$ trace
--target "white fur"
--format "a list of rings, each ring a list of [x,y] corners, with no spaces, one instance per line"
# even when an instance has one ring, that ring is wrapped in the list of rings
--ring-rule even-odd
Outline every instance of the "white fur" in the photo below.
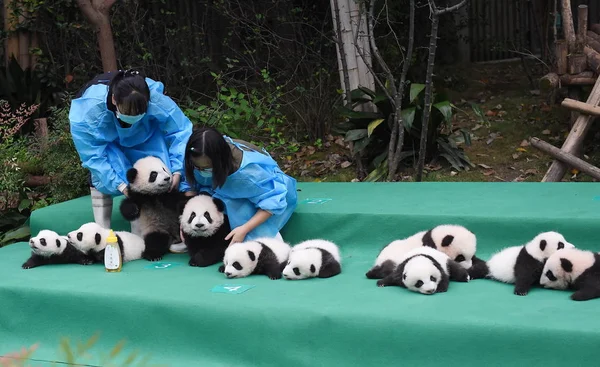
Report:
[[[494,279],[503,282],[513,284],[516,280],[514,270],[517,258],[522,248],[525,246],[527,252],[536,260],[543,262],[558,250],[559,245],[562,241],[564,248],[573,248],[574,246],[570,243],[559,233],[551,231],[541,233],[537,235],[525,245],[513,246],[503,249],[495,254],[486,262],[489,269],[489,276]],[[540,245],[542,240],[546,240],[546,246],[542,252]]]
[[[187,234],[194,237],[209,237],[215,234],[220,229],[224,222],[224,213],[220,211],[215,204],[211,196],[203,195],[199,195],[190,199],[187,203],[180,218],[180,222],[182,227],[182,231]],[[206,217],[207,212],[213,223],[210,223]]]
[[[473,233],[463,226],[450,224],[446,224],[442,225],[439,225],[432,229],[431,235],[437,249],[443,252],[454,260],[461,254],[465,259],[464,261],[456,261],[467,270],[472,266],[472,259],[476,252],[476,247],[477,243],[475,234]],[[454,238],[450,245],[445,247],[441,247],[442,240],[448,235],[454,236]]]
[[[66,248],[68,243],[68,240],[66,236],[61,236],[56,232],[49,230],[41,230],[37,236],[30,238],[29,245],[33,253],[41,256],[48,257],[55,254],[62,254]]]
[[[448,261],[450,258],[444,253],[435,249],[425,246],[420,247],[410,251],[405,254],[401,262],[408,258],[410,258],[404,267],[402,276],[404,285],[411,291],[426,294],[434,294],[442,278],[442,274],[432,261],[428,257],[416,255],[429,255],[437,261],[447,275],[448,273]],[[419,288],[414,285],[419,281],[424,282]]]
[[[322,263],[322,252],[318,249],[322,249],[330,253],[335,260],[341,264],[340,252],[338,246],[334,243],[326,240],[318,239],[303,241],[295,246],[290,250],[288,262],[282,273],[286,279],[295,280],[299,280],[318,276]],[[295,275],[293,268],[297,268],[301,275]],[[315,272],[311,272],[311,265],[314,266]]]
[[[545,288],[554,289],[565,290],[587,269],[595,263],[594,253],[591,251],[582,250],[574,248],[566,248],[557,251],[549,257],[545,264],[540,280],[540,284]],[[561,265],[561,259],[568,259],[572,264],[573,268],[571,272],[566,272]],[[552,273],[557,280],[551,280],[547,277],[549,271]]]
[[[421,231],[407,238],[393,241],[384,248],[381,251],[375,261],[374,266],[380,265],[384,262],[388,260],[392,261],[397,264],[401,263],[400,259],[409,251],[422,246],[422,238],[426,231]]]
[[[261,242],[272,250],[280,264],[286,262],[288,259],[291,248],[289,244],[276,238],[260,238],[253,241],[240,242],[229,245],[225,252],[223,262],[225,267],[224,272],[228,278],[241,278],[250,275],[254,270],[257,264],[262,249]],[[252,251],[255,256],[254,262],[250,259],[248,251]],[[242,269],[236,269],[234,265],[237,261]]]
[[[156,194],[168,192],[171,184],[172,175],[169,169],[161,159],[153,156],[147,156],[136,161],[133,166],[138,172],[138,176],[135,180],[135,191],[144,194]],[[156,179],[151,183],[149,179],[152,172],[156,172]]]
[[[70,232],[67,236],[72,245],[85,253],[94,252],[100,252],[106,248],[106,243],[110,230],[105,228],[94,222],[90,222],[82,225],[79,229]],[[142,238],[129,232],[120,231],[113,232],[120,237],[123,243],[123,261],[125,262],[140,259],[145,249],[145,244]],[[96,245],[96,234],[100,234],[100,242]]]

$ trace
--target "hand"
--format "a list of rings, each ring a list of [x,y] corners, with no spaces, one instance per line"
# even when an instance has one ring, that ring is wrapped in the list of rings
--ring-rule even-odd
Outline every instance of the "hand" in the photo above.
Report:
[[[190,197],[197,196],[197,193],[194,191],[188,191],[184,193],[184,195]]]
[[[122,192],[124,196],[128,198],[129,196],[129,190],[127,186]]]
[[[169,190],[169,192],[173,191],[173,190],[178,188],[181,179],[181,175],[178,173],[177,173],[172,176],[172,181],[171,186]]]
[[[230,245],[234,243],[241,242],[243,242],[248,232],[248,230],[243,225],[233,229],[225,238],[225,240],[227,240],[231,239]]]

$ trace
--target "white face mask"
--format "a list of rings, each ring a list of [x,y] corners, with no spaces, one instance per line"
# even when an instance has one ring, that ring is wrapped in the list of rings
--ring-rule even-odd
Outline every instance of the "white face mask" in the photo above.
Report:
[[[116,115],[118,119],[127,124],[132,125],[141,120],[145,115],[145,113],[133,116],[127,115],[125,115],[119,112],[118,107]]]

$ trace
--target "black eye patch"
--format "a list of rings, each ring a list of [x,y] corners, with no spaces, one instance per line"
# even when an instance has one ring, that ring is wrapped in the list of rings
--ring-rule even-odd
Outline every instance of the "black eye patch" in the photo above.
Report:
[[[209,224],[213,222],[213,221],[211,217],[209,212],[205,212],[204,215],[204,216],[207,220],[209,223]]]
[[[59,239],[56,239],[56,244],[57,248],[60,248],[61,247],[61,243]]]
[[[77,239],[78,241],[82,241],[83,237],[83,233],[82,232],[78,232],[77,235]]]
[[[298,267],[294,267],[296,268],[293,268],[293,271],[296,276],[300,276],[300,272]]]
[[[98,233],[96,233],[95,236],[95,241],[96,245],[99,245],[101,241],[101,235]]]
[[[460,254],[462,255],[458,255],[455,259],[456,262],[462,262],[466,260],[467,259],[463,256],[465,255]]]
[[[557,248],[559,249],[563,249],[565,246],[563,242],[559,242]]]
[[[430,276],[430,280],[433,282],[436,282],[437,279],[433,276]]]
[[[45,238],[41,238],[43,239],[40,239],[40,243],[42,246],[46,246],[47,244]]]
[[[232,264],[232,265],[236,270],[241,271],[243,269],[239,262],[238,263],[237,261]]]
[[[424,284],[423,281],[420,280],[418,281],[413,285],[417,288],[419,288]]]
[[[195,212],[192,212],[188,220],[188,224],[191,224],[192,221],[196,216]]]
[[[316,271],[316,269],[314,265],[312,263],[310,269],[311,273],[315,273]]]
[[[545,240],[541,240],[540,243],[540,248],[543,252],[545,248],[546,248],[547,242],[546,240]]]
[[[547,278],[551,281],[556,281],[557,279],[554,275],[552,271],[550,270],[548,270],[545,275],[546,275]]]
[[[149,178],[149,182],[151,182],[151,183],[155,182],[158,174],[156,171],[152,171],[150,174]]]

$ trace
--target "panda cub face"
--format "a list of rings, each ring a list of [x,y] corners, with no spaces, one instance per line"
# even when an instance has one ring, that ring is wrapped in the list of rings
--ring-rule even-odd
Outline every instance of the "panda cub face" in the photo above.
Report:
[[[171,184],[172,175],[168,167],[159,158],[152,156],[148,156],[136,161],[132,168],[127,171],[127,179],[129,182],[129,189],[133,192],[144,194],[160,194],[168,192]]]
[[[105,238],[107,235],[107,230],[95,222],[91,222],[83,225],[77,230],[69,232],[67,236],[69,241],[73,246],[86,253],[90,251],[98,252],[103,250],[106,246]]]
[[[530,241],[526,246],[527,252],[539,261],[544,261],[547,259],[557,251],[563,249],[567,249],[574,248],[574,245],[568,242],[563,235],[557,232],[549,231],[551,232],[544,232],[539,234]]]
[[[37,236],[30,238],[29,245],[33,253],[42,256],[48,257],[55,254],[61,254],[65,249],[68,243],[66,236],[61,236],[57,233],[53,231],[49,230],[41,230]]]
[[[402,276],[403,282],[407,289],[424,294],[432,294],[436,292],[438,285],[442,278],[442,275],[439,269],[433,264],[431,260],[423,256],[416,256],[406,262]]]
[[[314,277],[316,277],[321,266],[322,260],[322,253],[318,249],[310,248],[297,250],[290,252],[289,260],[282,274],[284,278],[291,280],[299,280]]]
[[[223,261],[224,269],[224,273],[227,278],[240,278],[248,276],[254,271],[258,262],[258,258],[262,249],[262,245],[253,241],[246,242],[240,242],[229,245],[225,252]]]
[[[225,217],[224,213],[225,207],[224,203],[220,200],[212,197],[207,193],[201,192],[199,195],[192,198],[187,202],[184,208],[183,213],[180,218],[180,222],[184,233],[194,237],[209,237],[215,234],[221,227],[225,221]]]
[[[571,284],[587,269],[595,263],[594,253],[590,251],[581,250],[574,248],[565,248],[557,251],[549,257],[544,266],[540,280],[540,284],[545,288],[564,290],[568,289]]]

